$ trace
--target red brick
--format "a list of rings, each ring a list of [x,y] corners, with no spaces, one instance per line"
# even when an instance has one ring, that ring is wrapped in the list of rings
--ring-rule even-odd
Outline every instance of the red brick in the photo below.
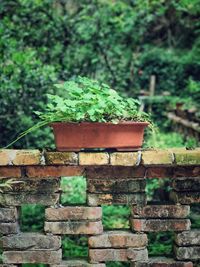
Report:
[[[196,203],[200,203],[200,192],[181,192],[171,191],[170,194],[170,199],[176,203],[178,203],[186,205]]]
[[[87,196],[88,199],[87,200],[89,206],[93,206],[106,205],[119,204],[119,205],[123,204],[130,205],[128,204],[135,205],[145,205],[146,203],[146,195],[141,193],[129,194],[121,194],[123,193],[117,194],[108,194],[110,193],[104,194],[94,194],[88,193]]]
[[[162,219],[164,220],[156,219],[146,219],[148,220],[142,219],[130,219],[132,230],[140,232],[155,232],[174,231],[178,232],[187,230],[191,230],[190,229],[191,224],[189,219]]]
[[[51,193],[46,194],[36,193],[25,192],[21,192],[19,195],[18,193],[12,194],[7,193],[1,194],[0,192],[0,201],[1,205],[6,206],[20,206],[24,204],[31,204],[50,205],[54,205],[58,203],[59,197],[60,195],[57,193]]]
[[[174,248],[175,256],[177,260],[200,260],[200,246],[183,247],[179,247],[175,246]]]
[[[0,222],[15,222],[17,220],[18,216],[17,209],[15,208],[0,208]]]
[[[176,205],[148,205],[143,207],[139,206],[133,206],[131,211],[132,217],[137,218],[186,218],[189,214],[190,210],[190,206]]]
[[[89,249],[89,258],[91,263],[105,262],[110,261],[130,261],[128,260],[134,261],[147,260],[148,258],[148,253],[146,249],[137,250],[132,248],[127,248],[129,249]]]
[[[198,166],[186,166],[188,167],[180,166],[176,166],[170,167],[165,166],[161,167],[148,167],[146,171],[145,176],[147,178],[167,178],[186,177],[199,177],[200,175],[200,167]]]
[[[11,178],[15,177],[16,178],[20,178],[21,176],[21,168],[19,167],[13,167],[9,166],[11,167],[0,167],[0,178]]]
[[[48,208],[45,210],[45,214],[46,220],[51,221],[64,221],[68,220],[72,221],[83,220],[100,220],[102,217],[102,208],[100,207],[82,207],[84,206],[77,207],[73,207],[69,206],[71,207],[53,208]]]
[[[0,223],[0,235],[3,234],[1,235],[6,235],[18,233],[19,229],[19,226],[17,222],[11,222],[7,223]]]
[[[140,179],[134,178],[136,179],[117,179],[119,180],[113,179],[105,179],[101,178],[103,179],[87,179],[87,191],[91,193],[106,193],[104,192],[113,193],[128,193],[143,192],[145,191],[146,181],[146,180],[142,178]]]
[[[28,232],[24,233],[20,233],[16,235],[3,236],[2,241],[2,247],[6,250],[20,250],[18,251],[27,250],[35,251],[38,250],[58,250],[61,246],[61,237],[50,235],[46,235],[38,233],[33,233]]]
[[[103,226],[101,221],[93,222],[89,221],[69,221],[67,222],[45,222],[45,231],[48,233],[56,234],[61,235],[59,234],[78,235],[82,234],[85,235],[90,235],[101,234],[103,231]]]
[[[148,241],[147,239],[147,235],[145,234],[133,234],[132,232],[128,231],[107,231],[100,235],[90,237],[88,240],[89,247],[94,248],[125,248],[132,247],[139,248],[144,247],[146,246]]]
[[[102,166],[100,167],[87,167],[86,170],[86,176],[91,179],[98,179],[103,177],[105,179],[111,179],[109,178],[118,179],[135,178],[143,178],[145,174],[145,169],[143,166],[135,167],[131,167],[113,166]]]
[[[50,178],[36,179],[23,178],[19,179],[13,179],[13,183],[14,182],[11,186],[13,188],[6,187],[1,190],[5,193],[9,193],[8,192],[13,194],[15,193],[19,194],[23,192],[28,192],[46,194],[44,193],[50,192],[48,193],[58,192],[60,188],[60,179],[58,178],[53,178],[55,179]]]
[[[13,263],[17,264],[26,263],[36,263],[53,264],[57,264],[61,262],[62,256],[62,252],[61,250],[55,251],[42,250],[38,251],[9,251],[3,252],[3,259],[4,263],[9,263],[7,264]]]
[[[105,267],[107,266],[103,263],[91,264],[89,263],[85,260],[65,260],[67,261],[62,261],[61,264],[57,265],[49,265],[52,267]],[[10,266],[6,266],[4,267],[8,267]],[[12,267],[11,265],[10,267]]]
[[[28,177],[35,177],[39,178],[46,177],[52,177],[71,176],[80,176],[84,174],[84,168],[79,166],[31,166],[26,168],[26,173]]]
[[[190,230],[192,231],[188,231],[176,234],[175,239],[175,241],[178,246],[200,246],[200,230]]]
[[[200,191],[200,180],[199,178],[191,177],[189,178],[177,178],[172,180],[171,186],[174,190],[179,191]]]
[[[159,258],[161,257],[157,258],[151,258],[146,262],[132,262],[130,265],[130,267],[193,267],[193,263],[191,262],[176,261],[173,259],[163,257]]]

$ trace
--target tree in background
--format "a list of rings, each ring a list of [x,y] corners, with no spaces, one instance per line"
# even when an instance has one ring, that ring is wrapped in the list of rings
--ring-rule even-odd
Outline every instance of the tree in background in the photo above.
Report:
[[[0,4],[0,83],[0,133],[1,147],[7,144],[20,132],[31,126],[36,120],[33,111],[42,109],[47,100],[45,94],[54,92],[53,83],[68,79],[76,75],[89,76],[108,83],[125,94],[135,96],[139,90],[148,88],[150,74],[154,74],[157,78],[156,91],[170,91],[172,95],[177,95],[184,98],[192,97],[191,92],[196,84],[193,100],[198,103],[196,95],[199,91],[199,79],[198,74],[200,70],[200,39],[199,35],[200,25],[199,19],[200,11],[199,0],[155,0],[151,1],[147,0],[61,0],[2,0]],[[49,129],[41,129],[18,142],[14,147],[39,147],[50,146],[52,138]]]

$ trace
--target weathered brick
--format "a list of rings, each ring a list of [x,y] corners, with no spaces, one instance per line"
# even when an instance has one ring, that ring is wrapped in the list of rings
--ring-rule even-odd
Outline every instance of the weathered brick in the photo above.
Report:
[[[80,176],[84,174],[84,168],[80,166],[29,166],[27,167],[26,168],[26,173],[28,177],[35,177],[40,178],[49,177],[53,177],[72,176]]]
[[[10,165],[10,159],[9,155],[8,150],[1,149],[0,152],[0,166],[3,166]]]
[[[0,234],[5,235],[18,233],[19,227],[17,222],[13,222],[15,223],[0,223]]]
[[[143,192],[145,191],[146,181],[146,180],[142,178],[140,179],[125,179],[121,180],[111,179],[110,180],[106,179],[87,179],[87,188],[88,192],[95,193],[102,193],[106,192],[113,193],[128,193]]]
[[[131,248],[127,248],[129,249],[89,249],[89,258],[91,263],[101,262],[112,261],[130,261],[128,260],[134,261],[147,260],[148,258],[148,254],[147,249],[144,249],[138,250]]]
[[[101,207],[85,207],[81,206],[79,207],[77,206],[73,207],[69,206],[71,207],[53,208],[48,208],[45,210],[45,214],[46,220],[51,221],[63,221],[70,220],[74,221],[83,220],[100,220],[102,217],[102,211]]]
[[[29,250],[33,251],[38,250],[58,250],[61,246],[61,238],[57,236],[46,235],[37,233],[21,233],[16,235],[4,236],[2,239],[2,247],[6,250]]]
[[[65,261],[62,261],[62,263],[58,265],[49,265],[52,267],[105,267],[107,266],[103,263],[91,264],[89,263],[85,260],[69,260]]]
[[[110,164],[116,166],[135,166],[137,165],[138,157],[138,152],[116,152],[118,153],[114,153],[110,154]]]
[[[59,199],[59,194],[55,193],[51,194],[35,194],[28,192],[23,192],[19,194],[5,194],[0,193],[0,201],[1,205],[6,206],[20,206],[23,204],[34,204],[49,205],[53,205],[57,203]]]
[[[27,179],[13,179],[14,182],[11,186],[11,188],[6,187],[1,190],[5,193],[9,192],[14,193],[29,192],[38,193],[55,192],[59,191],[60,187],[60,180],[57,178],[52,179],[48,178],[40,179],[31,179],[25,178]]]
[[[39,150],[12,150],[6,149],[4,150],[0,150],[0,165],[39,165],[40,163],[41,158],[41,154]]]
[[[146,166],[149,165],[170,165],[172,164],[174,160],[173,153],[167,150],[150,150],[148,151],[143,151],[142,154],[142,164]]]
[[[173,177],[173,168],[171,167],[165,167],[167,166],[160,167],[154,166],[156,167],[147,167],[145,175],[146,178],[160,178]]]
[[[179,165],[199,165],[200,163],[200,150],[187,150],[185,151],[178,151],[174,153],[175,155],[176,164]]]
[[[119,205],[123,204],[130,205],[128,204],[134,205],[139,204],[137,205],[142,205],[146,204],[146,195],[141,193],[129,194],[94,194],[88,193],[87,196],[88,199],[87,200],[89,206],[96,206],[105,204],[109,205],[114,204],[119,204]]]
[[[145,173],[145,169],[143,166],[133,167],[112,166],[102,166],[100,167],[87,167],[86,170],[86,176],[89,178],[94,179],[98,179],[104,177],[104,179],[111,179],[109,178],[116,179],[137,178],[139,178],[144,177]]]
[[[176,166],[178,167],[174,167],[173,171],[173,175],[174,179],[176,177],[199,177],[200,175],[200,166]]]
[[[108,153],[104,152],[94,153],[80,152],[79,155],[79,164],[82,165],[105,165],[109,164],[109,157]]]
[[[19,167],[15,167],[12,166],[8,167],[0,167],[0,178],[13,178],[13,177],[17,178],[21,177],[21,168]]]
[[[47,233],[58,234],[69,234],[74,235],[83,234],[87,235],[100,234],[103,232],[103,228],[102,223],[101,221],[93,222],[81,221],[77,222],[71,221],[67,221],[69,222],[45,222],[45,230]]]
[[[200,230],[191,230],[193,231],[189,231],[176,234],[175,239],[176,244],[179,246],[200,246]]]
[[[171,185],[174,190],[179,191],[200,191],[200,179],[198,178],[190,177],[192,178],[177,178],[173,180],[172,181]]]
[[[190,210],[190,206],[176,205],[148,205],[143,207],[139,206],[133,206],[131,212],[132,217],[137,218],[186,218],[189,214]]]
[[[147,239],[147,235],[145,234],[133,234],[132,232],[128,231],[107,231],[100,235],[90,237],[88,240],[89,247],[94,248],[126,248],[130,247],[139,248],[144,247],[146,246],[148,241]]]
[[[24,263],[35,263],[54,264],[59,264],[61,261],[62,256],[62,252],[61,250],[55,251],[41,250],[39,251],[7,251],[3,252],[3,262],[6,263],[10,264],[11,263],[19,264]]]
[[[193,263],[191,262],[176,261],[173,259],[161,257],[159,258],[154,257],[156,258],[151,258],[146,262],[132,262],[130,265],[130,267],[193,267]]]
[[[78,154],[73,152],[45,152],[44,155],[46,163],[46,164],[51,165],[77,165],[78,163]]]
[[[15,208],[0,208],[0,222],[14,222],[16,221],[18,216],[17,211],[17,209]]]
[[[200,192],[181,192],[171,191],[170,194],[170,199],[176,203],[185,204],[185,205],[195,203],[200,203]]]
[[[176,259],[181,260],[200,260],[200,246],[184,247],[179,247],[175,246],[174,250]]]
[[[177,232],[181,231],[190,230],[190,228],[191,224],[189,219],[162,219],[164,220],[156,219],[146,219],[148,220],[142,219],[132,219],[130,220],[132,229],[133,230],[141,232],[152,232],[171,231],[177,231]]]
[[[187,177],[199,177],[200,175],[200,167],[198,166],[186,166],[188,167],[182,166],[177,166],[173,165],[173,167],[165,166],[155,167],[157,166],[151,167],[147,167],[147,169],[145,175],[146,178],[166,178]]]

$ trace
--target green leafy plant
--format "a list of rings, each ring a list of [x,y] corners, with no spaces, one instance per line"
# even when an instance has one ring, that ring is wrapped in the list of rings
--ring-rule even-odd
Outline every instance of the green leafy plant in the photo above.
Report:
[[[0,193],[3,193],[5,188],[7,189],[11,189],[11,190],[13,189],[13,185],[15,184],[24,183],[23,181],[17,181],[13,179],[10,179],[0,182]]]
[[[34,112],[40,117],[40,121],[32,127],[20,134],[18,138],[12,142],[9,146],[17,141],[27,134],[45,125],[55,122],[106,122],[117,123],[120,121],[150,121],[149,115],[143,112],[138,112],[139,101],[135,99],[123,97],[116,91],[112,89],[106,84],[84,77],[76,77],[76,79],[65,82],[61,84],[55,84],[56,88],[63,92],[63,96],[48,94],[48,103],[43,112]]]

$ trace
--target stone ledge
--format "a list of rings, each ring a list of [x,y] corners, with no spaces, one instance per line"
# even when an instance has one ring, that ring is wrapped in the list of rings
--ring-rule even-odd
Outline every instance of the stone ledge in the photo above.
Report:
[[[105,152],[78,152],[80,153],[72,152],[44,152],[44,154],[38,150],[22,150],[0,149],[0,166],[11,166],[9,165],[17,166],[40,165],[69,165],[96,166],[100,165],[121,166],[136,166],[140,165],[149,166],[168,166],[179,166],[200,165],[200,149],[198,148],[193,150],[179,149],[170,149],[163,150],[159,149],[145,150],[138,152]]]
[[[22,165],[20,166],[27,165],[40,165],[41,163],[41,152],[38,150],[17,150],[3,149],[1,150],[0,151],[0,166],[13,165],[17,166]]]
[[[44,156],[44,160],[45,158],[46,165],[78,165],[78,154],[74,152],[46,152],[45,150]]]

